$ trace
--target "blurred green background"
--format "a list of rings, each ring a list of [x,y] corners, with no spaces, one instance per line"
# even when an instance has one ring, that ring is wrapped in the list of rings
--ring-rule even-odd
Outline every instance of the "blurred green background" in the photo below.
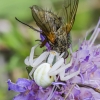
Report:
[[[10,79],[14,82],[19,78],[28,78],[27,73],[25,69],[26,65],[24,64],[24,60],[29,54],[32,46],[33,46],[39,42],[35,42],[36,39],[39,39],[39,33],[36,32],[24,25],[16,21],[15,18],[16,17],[22,21],[28,24],[33,26],[38,29],[32,17],[31,11],[29,7],[33,5],[37,5],[45,9],[54,11],[57,15],[62,7],[61,2],[64,0],[0,0],[0,100],[12,100],[12,99],[15,94],[15,93],[11,91],[9,93],[7,89],[7,85],[6,81],[9,79]],[[82,40],[85,35],[86,31],[90,29],[96,25],[99,19],[100,15],[100,0],[79,0],[79,5],[77,13],[75,22],[73,28],[71,32],[73,42],[76,44],[78,44],[79,37]],[[36,55],[39,55],[42,51],[43,49],[38,48],[36,51]],[[99,42],[100,37],[99,35],[97,39]]]

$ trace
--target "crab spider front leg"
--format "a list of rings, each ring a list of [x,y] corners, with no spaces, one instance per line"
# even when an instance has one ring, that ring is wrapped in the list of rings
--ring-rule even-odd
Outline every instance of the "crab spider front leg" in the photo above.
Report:
[[[27,66],[31,66],[33,64],[34,60],[33,61],[34,56],[34,52],[35,48],[39,45],[35,45],[35,46],[31,48],[30,56],[26,57],[26,60],[25,58],[24,62]]]
[[[35,46],[31,48],[30,56],[25,59],[25,61],[24,61],[26,65],[33,67],[30,73],[29,74],[29,75],[32,79],[32,75],[37,66],[42,63],[42,61],[46,59],[49,54],[49,52],[45,52],[41,54],[38,58],[34,59],[33,60],[34,56],[34,52],[36,48],[38,45]]]
[[[76,76],[80,73],[80,68],[79,70],[68,75],[69,74],[64,72],[66,71],[64,70],[61,72],[60,72],[59,76],[60,74],[60,78],[62,81],[66,81]],[[66,76],[66,74],[67,74],[67,75]]]
[[[69,64],[65,65],[64,63],[64,59],[62,58],[56,62],[53,66],[51,70],[50,69],[49,74],[50,76],[54,76],[58,74],[59,74],[64,71],[68,68],[71,67],[73,59],[70,60]]]
[[[52,72],[58,71],[56,70],[63,65],[61,64],[64,64],[64,59],[62,58],[60,59],[54,64],[49,72],[50,77],[51,76],[55,76],[51,74],[53,73]]]

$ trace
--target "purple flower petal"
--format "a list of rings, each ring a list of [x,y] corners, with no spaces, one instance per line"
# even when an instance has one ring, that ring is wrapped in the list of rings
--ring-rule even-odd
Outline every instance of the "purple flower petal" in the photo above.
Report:
[[[39,100],[46,100],[49,96],[51,91],[51,87],[47,87],[49,88],[43,89],[42,90],[43,91],[45,92],[41,92],[41,91],[40,89],[38,92],[37,97],[41,99]]]
[[[44,35],[40,34],[41,41],[43,42],[46,38]],[[45,46],[46,46],[48,50],[51,50],[50,44],[47,42]]]
[[[22,93],[18,95],[13,98],[13,100],[33,100],[31,99],[33,98],[29,99],[29,95],[26,95]]]
[[[89,60],[89,56],[85,56],[87,57],[83,60],[88,61]]]
[[[82,81],[81,77],[77,76],[75,76],[75,77],[71,79],[71,83],[81,83]]]
[[[32,85],[32,81],[28,79],[22,78],[18,78],[18,79],[16,83],[18,85],[22,86],[26,86],[26,87],[30,85],[31,83]]]
[[[80,62],[83,62],[89,54],[89,51],[87,50],[81,50],[77,52],[78,58]]]
[[[63,100],[65,99],[61,96],[59,95],[55,95],[50,99],[53,100]]]
[[[18,92],[22,92],[26,91],[26,87],[18,85],[14,83],[12,83],[10,79],[7,81],[8,85],[8,90],[12,90]]]
[[[80,99],[81,100],[91,100],[93,97],[92,93],[87,89],[85,88],[81,88]]]

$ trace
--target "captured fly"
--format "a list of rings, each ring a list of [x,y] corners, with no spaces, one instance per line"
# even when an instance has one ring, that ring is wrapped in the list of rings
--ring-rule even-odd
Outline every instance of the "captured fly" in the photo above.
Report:
[[[54,50],[60,53],[66,52],[67,54],[68,47],[69,49],[71,43],[70,42],[70,32],[72,28],[74,23],[77,10],[78,6],[79,0],[64,0],[63,11],[61,12],[65,13],[61,15],[63,16],[58,17],[57,15],[50,11],[43,10],[43,9],[35,5],[34,4],[31,8],[30,6],[32,13],[33,19],[34,19],[37,25],[40,29],[40,31],[20,21],[17,18],[15,19],[22,23],[28,26],[36,31],[40,32],[41,35],[45,38],[43,42],[42,40],[41,48],[42,47],[47,43],[49,43],[49,44],[51,48],[51,50]],[[66,21],[63,21],[64,17]]]

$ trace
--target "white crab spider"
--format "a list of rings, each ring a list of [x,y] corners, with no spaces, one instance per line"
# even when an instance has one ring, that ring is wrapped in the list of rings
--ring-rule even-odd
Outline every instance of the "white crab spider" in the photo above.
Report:
[[[47,51],[43,53],[37,58],[35,60],[33,59],[34,55],[34,51],[37,46],[37,45],[33,47],[32,48],[30,54],[30,56],[25,59],[25,64],[29,66],[32,66],[33,68],[29,74],[30,77],[33,78],[32,75],[32,74],[36,72],[35,71],[39,66],[39,65],[43,64],[41,63],[49,63],[51,67],[49,71],[48,70],[48,75],[51,76],[56,77],[54,76],[59,75],[61,80],[65,81],[73,77],[74,77],[74,76],[79,74],[80,70],[77,71],[69,75],[68,74],[67,72],[67,77],[65,71],[65,70],[70,67],[71,67],[72,63],[72,58],[69,64],[65,65],[64,62],[64,58],[61,57],[65,54],[63,52],[60,56],[56,51],[52,51],[48,52]],[[55,60],[55,62],[53,61]],[[47,62],[46,61],[47,59]],[[53,63],[54,62],[54,65]]]

